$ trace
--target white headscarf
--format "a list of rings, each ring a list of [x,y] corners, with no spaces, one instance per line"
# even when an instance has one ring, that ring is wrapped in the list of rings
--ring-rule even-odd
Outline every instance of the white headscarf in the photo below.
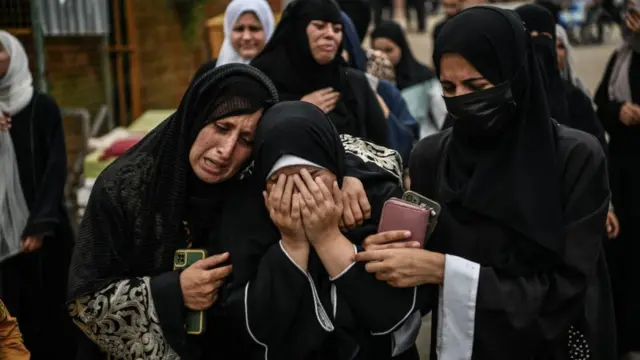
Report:
[[[566,54],[564,68],[561,72],[562,78],[569,82],[577,88],[584,92],[591,99],[591,95],[584,83],[574,70],[573,53],[573,49],[569,41],[569,39],[565,29],[560,25],[556,24],[556,36],[564,45]]]
[[[265,36],[265,42],[268,42],[273,33],[275,26],[275,21],[274,16],[269,4],[266,0],[232,0],[226,8],[224,19],[224,34],[225,38],[223,43],[217,60],[216,67],[230,63],[241,63],[248,64],[252,59],[246,58],[242,58],[235,50],[232,45],[230,37],[233,27],[242,14],[248,12],[252,12],[256,15],[262,26]]]
[[[22,234],[27,223],[29,214],[27,205],[21,186],[13,143],[9,131],[0,131],[0,262],[20,252],[20,243],[22,239]],[[33,95],[32,79],[28,67],[28,60],[23,47],[15,37],[4,31],[0,31],[0,41],[10,57],[10,61],[7,73],[0,80],[0,112],[6,115],[15,115],[28,105]]]
[[[32,76],[29,69],[28,60],[26,53],[22,45],[17,38],[5,31],[0,31],[0,42],[10,56],[10,61],[8,70],[4,77],[0,78],[0,111],[5,114],[13,116],[26,107],[32,99],[33,95]]]
[[[276,162],[268,174],[265,180],[267,180],[275,173],[281,169],[288,167],[295,166],[310,166],[322,169],[327,169],[315,163],[297,156],[286,154],[280,157]]]

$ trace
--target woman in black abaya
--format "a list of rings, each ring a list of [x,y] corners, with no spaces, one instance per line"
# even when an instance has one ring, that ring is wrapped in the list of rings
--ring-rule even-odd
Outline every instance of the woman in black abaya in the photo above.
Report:
[[[624,31],[624,44],[614,52],[610,59],[603,77],[595,96],[595,101],[599,118],[610,137],[609,150],[609,166],[613,204],[620,221],[620,235],[610,246],[612,280],[614,285],[618,326],[620,355],[634,351],[636,358],[640,356],[640,292],[640,270],[638,259],[640,252],[640,170],[638,159],[640,152],[640,0],[629,0],[626,15],[626,25]]]
[[[339,132],[366,139],[382,146],[388,146],[387,121],[374,92],[370,88],[368,80],[362,72],[347,67],[342,57],[342,14],[334,0],[296,0],[287,6],[273,35],[266,47],[250,64],[261,70],[274,82],[282,100],[300,100],[312,103],[327,113]]]
[[[33,89],[27,56],[20,42],[7,32],[0,31],[0,168],[0,261],[5,260],[0,266],[0,296],[12,314],[18,318],[25,342],[34,360],[55,358],[70,359],[75,356],[75,342],[72,334],[73,326],[66,315],[65,306],[65,295],[68,269],[74,237],[64,202],[64,192],[67,170],[67,160],[62,119],[59,108],[51,97]],[[14,234],[8,242],[19,241],[19,245],[7,253],[6,234]],[[12,197],[19,197],[20,213],[10,203],[7,208],[5,201]],[[14,154],[9,160],[3,157],[7,152],[9,146]],[[16,256],[8,259],[4,255]]]
[[[516,11],[525,23],[528,31],[531,35],[535,51],[540,64],[548,103],[551,110],[551,116],[561,124],[589,133],[596,137],[606,151],[607,146],[604,131],[597,117],[590,98],[582,91],[569,82],[562,78],[558,65],[556,46],[556,25],[553,15],[546,9],[540,5],[528,4],[517,8]]]
[[[276,90],[266,76],[248,65],[230,64],[213,69],[216,64],[208,63],[201,67],[189,86],[177,111],[100,174],[94,186],[79,232],[71,264],[68,293],[69,314],[86,336],[79,359],[244,359],[244,349],[234,336],[222,305],[231,269],[228,263],[232,240],[224,236],[227,226],[237,225],[237,218],[226,210],[243,191],[243,177],[248,174],[247,164],[252,150],[253,134],[264,109],[278,101]],[[173,261],[176,249],[205,249],[210,256],[180,271],[173,271]],[[201,335],[187,335],[185,328],[186,311],[205,311],[206,329]]]
[[[518,16],[512,11],[480,6],[464,10],[445,25],[435,45],[434,62],[443,87],[449,115],[454,118],[453,128],[422,140],[413,151],[410,166],[412,189],[440,203],[442,207],[440,220],[426,249],[370,249],[355,256],[358,261],[369,261],[367,269],[383,279],[401,286],[421,285],[431,300],[420,303],[424,311],[434,310],[431,359],[490,360],[511,359],[614,359],[612,309],[602,243],[609,196],[605,157],[602,148],[592,136],[556,123],[549,115],[539,72],[530,38]]]
[[[353,263],[353,257],[365,237],[376,233],[383,203],[392,196],[401,197],[401,161],[396,152],[347,135],[340,136],[325,114],[313,105],[303,102],[282,102],[266,112],[256,133],[254,156],[254,188],[241,199],[237,199],[238,213],[251,222],[251,226],[239,227],[228,237],[234,239],[237,248],[231,250],[234,263],[234,290],[227,305],[227,311],[237,318],[238,332],[244,332],[251,359],[305,360],[380,359],[417,359],[418,355],[414,344],[420,324],[420,317],[416,307],[416,289],[396,289],[367,273],[362,265]],[[342,235],[337,227],[341,212],[338,185],[346,174],[361,178],[372,206],[372,217],[359,227]],[[372,235],[400,240],[405,237],[404,231]],[[320,200],[317,193],[323,186],[325,190]]]

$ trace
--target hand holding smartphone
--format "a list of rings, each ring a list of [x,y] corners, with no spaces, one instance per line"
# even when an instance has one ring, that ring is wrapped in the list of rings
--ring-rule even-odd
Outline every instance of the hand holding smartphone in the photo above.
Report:
[[[385,203],[383,208],[378,230],[379,233],[388,231],[399,230],[407,230],[411,232],[411,237],[404,241],[414,241],[419,243],[423,247],[435,228],[441,209],[438,203],[412,191],[408,191],[403,195],[403,199],[392,198]]]

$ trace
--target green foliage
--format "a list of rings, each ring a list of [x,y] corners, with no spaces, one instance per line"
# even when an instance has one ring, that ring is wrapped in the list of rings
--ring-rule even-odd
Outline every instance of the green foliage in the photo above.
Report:
[[[189,44],[194,45],[196,42],[196,38],[199,31],[199,26],[202,24],[204,13],[203,9],[205,4],[211,2],[220,0],[167,0],[169,6],[177,12],[181,23],[183,39]]]

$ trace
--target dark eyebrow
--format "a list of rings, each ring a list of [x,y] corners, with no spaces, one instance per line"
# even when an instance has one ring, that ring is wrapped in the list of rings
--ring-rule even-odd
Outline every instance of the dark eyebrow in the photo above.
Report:
[[[475,78],[471,78],[463,80],[462,83],[466,85],[473,84],[474,82],[481,81],[486,81],[486,79],[482,77],[477,77]]]
[[[247,138],[252,139],[253,137],[253,133],[249,131],[242,131],[241,134],[241,136]]]

